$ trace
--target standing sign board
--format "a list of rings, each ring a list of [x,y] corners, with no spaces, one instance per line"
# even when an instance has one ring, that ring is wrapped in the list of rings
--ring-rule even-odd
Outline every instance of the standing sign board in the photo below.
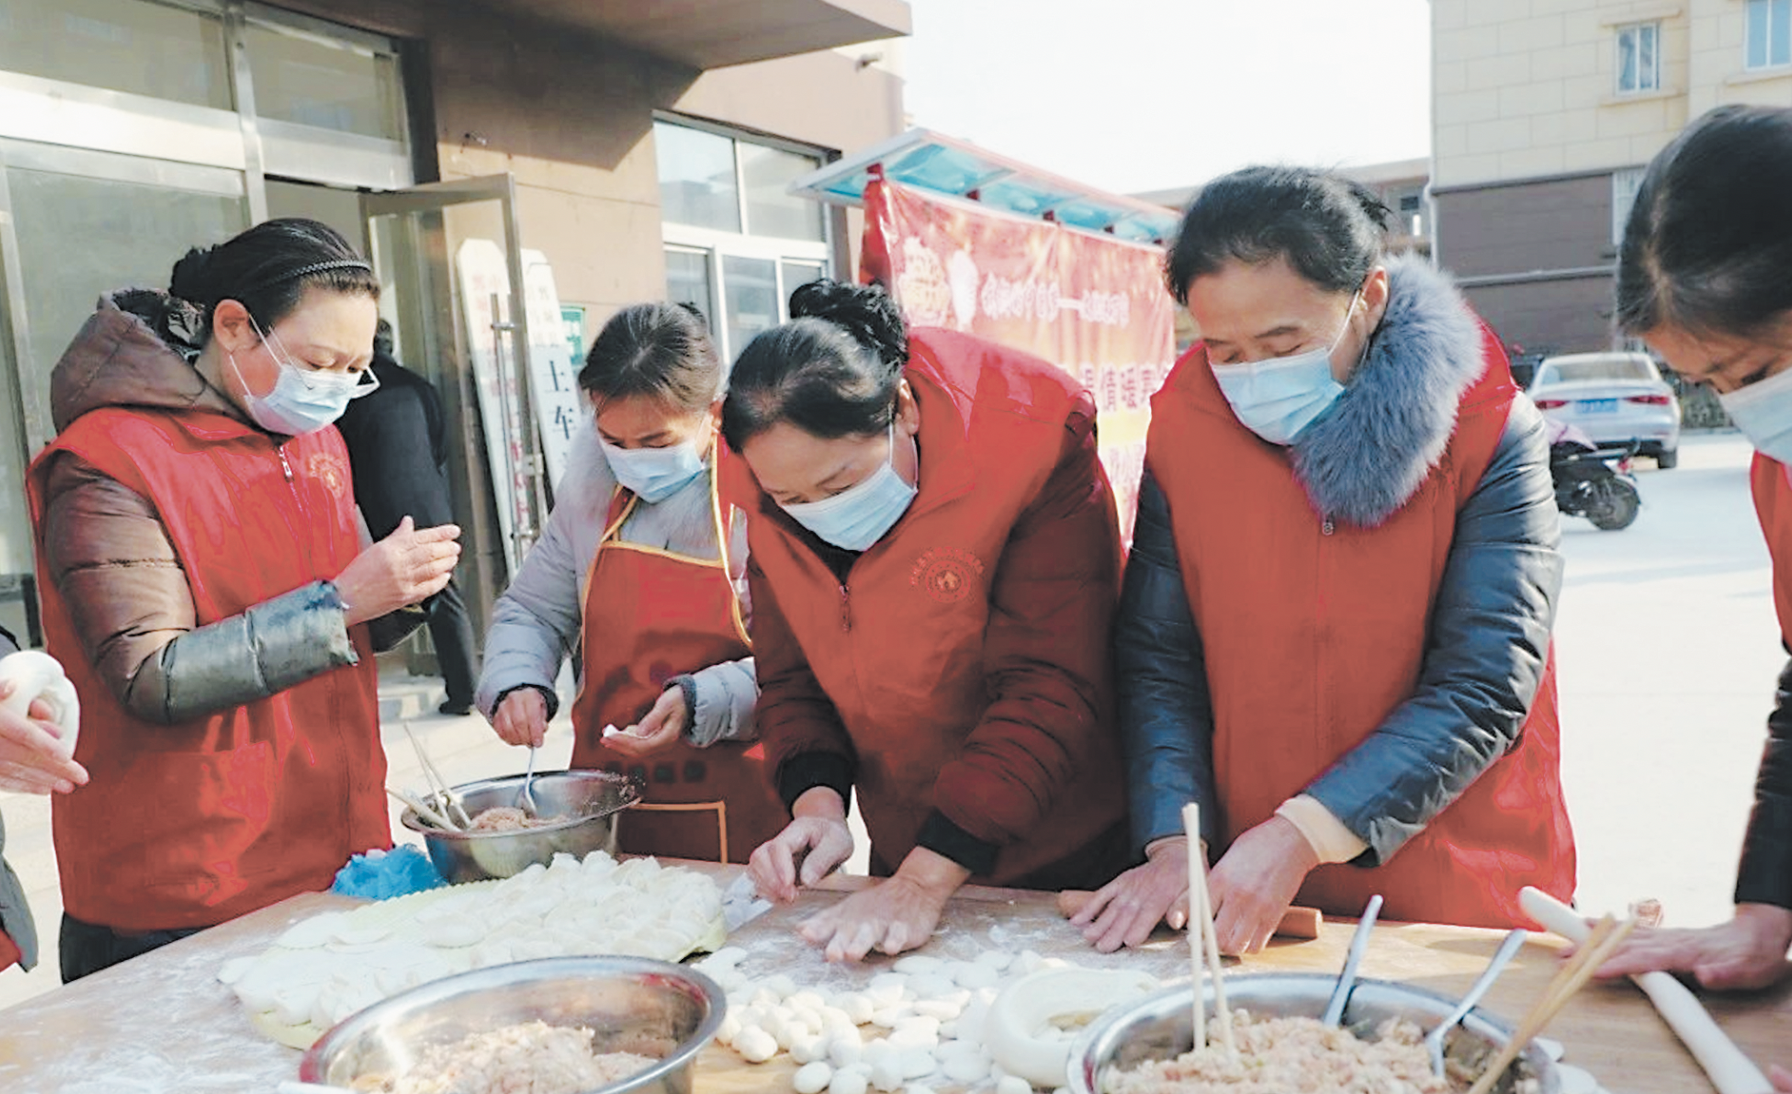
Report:
[[[573,436],[582,420],[582,404],[576,378],[579,366],[564,335],[564,318],[551,268],[543,252],[526,249],[521,251],[524,269],[524,299],[528,311],[530,395],[549,483],[557,486],[565,471]]]
[[[1031,353],[1063,368],[1093,393],[1098,409],[1101,458],[1114,487],[1124,536],[1129,545],[1144,457],[1150,399],[1174,364],[1174,309],[1161,278],[1162,249],[1015,215],[879,179],[865,189],[866,226],[861,276],[889,287],[911,325],[952,328]]]
[[[516,530],[531,526],[531,487],[527,472],[532,451],[525,444],[517,405],[513,352],[514,340],[508,337],[510,286],[506,257],[498,245],[487,239],[467,239],[457,248],[455,265],[476,393],[508,572],[514,574],[520,561]]]

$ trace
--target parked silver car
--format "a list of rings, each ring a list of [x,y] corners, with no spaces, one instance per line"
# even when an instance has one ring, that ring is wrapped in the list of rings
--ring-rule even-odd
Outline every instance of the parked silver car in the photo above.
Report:
[[[1673,390],[1662,378],[1653,360],[1644,353],[1611,352],[1555,356],[1544,359],[1539,365],[1528,393],[1545,416],[1577,428],[1601,446],[1640,440],[1640,454],[1653,457],[1662,470],[1676,466],[1682,412]]]

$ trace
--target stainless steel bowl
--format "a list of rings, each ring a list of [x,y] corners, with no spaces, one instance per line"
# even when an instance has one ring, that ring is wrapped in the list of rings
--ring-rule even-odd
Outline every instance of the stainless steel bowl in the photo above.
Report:
[[[576,770],[536,773],[532,787],[541,817],[566,816],[562,823],[505,832],[449,832],[424,823],[409,808],[400,816],[403,825],[423,835],[431,861],[450,884],[513,876],[534,863],[550,863],[557,852],[582,857],[596,849],[615,854],[617,814],[640,801],[640,789],[624,776],[601,771]],[[514,806],[523,776],[517,775],[472,782],[454,788],[470,815],[498,806]]]
[[[656,1042],[676,1045],[658,1064],[628,1079],[600,1088],[604,1094],[690,1094],[696,1057],[713,1038],[726,1010],[722,989],[700,972],[675,964],[631,957],[577,957],[529,961],[491,967],[439,980],[396,995],[354,1015],[332,1029],[305,1054],[300,1065],[299,1080],[349,1088],[358,1080],[400,1077],[426,1047],[456,1042],[470,1035],[531,1021],[593,1029],[595,1051],[635,1051]]]
[[[1069,1061],[1069,1088],[1076,1094],[1101,1094],[1109,1071],[1129,1069],[1151,1060],[1171,1059],[1189,1051],[1193,1045],[1191,992],[1188,984],[1160,991],[1109,1013],[1087,1027],[1072,1045]],[[1398,982],[1361,979],[1354,989],[1342,1023],[1363,1038],[1371,1038],[1381,1022],[1394,1017],[1410,1019],[1427,1033],[1454,1009],[1456,1000]],[[1288,974],[1229,975],[1225,981],[1228,1004],[1260,1015],[1320,1017],[1336,982],[1335,974]],[[1510,1039],[1511,1029],[1478,1007],[1446,1038],[1445,1057],[1471,1064],[1485,1059]],[[1560,1082],[1554,1063],[1533,1043],[1495,1088],[1496,1094],[1511,1094],[1515,1069],[1538,1080],[1539,1094],[1559,1094]],[[1212,985],[1203,988],[1210,1018],[1212,1014]]]

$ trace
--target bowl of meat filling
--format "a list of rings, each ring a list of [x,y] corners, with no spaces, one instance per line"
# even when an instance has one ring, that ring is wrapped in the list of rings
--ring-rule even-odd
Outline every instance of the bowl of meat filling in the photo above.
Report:
[[[616,854],[618,815],[641,800],[639,787],[624,776],[602,771],[574,770],[537,773],[531,787],[538,808],[532,817],[515,805],[523,776],[509,776],[462,784],[451,789],[473,823],[466,829],[443,829],[419,817],[413,809],[404,810],[401,823],[423,836],[430,859],[450,884],[509,877],[536,863],[550,864],[555,854],[564,853],[580,858],[597,849]]]
[[[1395,981],[1360,980],[1355,987],[1338,1029],[1326,1029],[1319,1020],[1337,979],[1330,974],[1258,974],[1229,977],[1224,981],[1238,1055],[1236,1060],[1221,1047],[1211,985],[1206,986],[1208,1048],[1194,1052],[1191,990],[1187,984],[1160,991],[1102,1016],[1083,1031],[1070,1051],[1069,1088],[1075,1094],[1297,1094],[1326,1091],[1402,1091],[1411,1094],[1463,1094],[1512,1035],[1508,1025],[1477,1007],[1445,1037],[1443,1076],[1435,1076],[1423,1038],[1455,1008],[1456,1000]],[[1559,1078],[1551,1059],[1533,1044],[1511,1065],[1494,1088],[1495,1094],[1560,1094]]]
[[[620,957],[577,957],[512,963],[446,978],[397,995],[351,1016],[320,1039],[301,1060],[299,1079],[369,1094],[690,1094],[697,1055],[713,1038],[725,1011],[725,996],[712,980],[687,967],[647,959]]]

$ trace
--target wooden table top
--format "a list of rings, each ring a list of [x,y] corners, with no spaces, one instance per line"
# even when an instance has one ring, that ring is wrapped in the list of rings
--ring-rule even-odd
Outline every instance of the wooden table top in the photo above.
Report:
[[[355,903],[326,893],[296,897],[0,1012],[0,1089],[10,1094],[248,1094],[296,1077],[299,1054],[256,1035],[232,993],[214,978],[225,960],[260,952],[297,920]],[[1591,1071],[1612,1094],[1667,1094],[1711,1089],[1702,1073],[1635,987],[1622,982],[1591,986],[1574,999],[1546,1032],[1566,1045],[1566,1061]],[[1092,967],[1138,967],[1167,979],[1188,975],[1187,949],[1180,939],[1164,932],[1138,951],[1096,955],[1058,914],[1053,894],[968,887],[955,896],[926,952],[967,958],[985,948],[1030,949]],[[1465,990],[1497,946],[1501,931],[1384,923],[1378,926],[1360,971],[1363,977],[1402,980],[1450,996]],[[781,971],[802,984],[842,987],[884,969],[889,958],[851,967],[829,966],[792,932],[795,922],[868,882],[859,878],[835,878],[787,908],[776,908],[736,931],[729,941],[750,953],[742,971],[762,976]],[[1719,1025],[1758,1063],[1792,1063],[1792,985],[1769,994],[1705,998]],[[1353,924],[1328,921],[1316,941],[1280,942],[1232,967],[1235,975],[1268,971],[1334,972],[1340,966]],[[1554,936],[1540,936],[1522,950],[1482,1006],[1515,1019],[1539,996],[1554,967]],[[789,1057],[756,1067],[713,1045],[700,1058],[697,1091],[702,1094],[788,1090]],[[740,868],[693,864],[727,883]]]

